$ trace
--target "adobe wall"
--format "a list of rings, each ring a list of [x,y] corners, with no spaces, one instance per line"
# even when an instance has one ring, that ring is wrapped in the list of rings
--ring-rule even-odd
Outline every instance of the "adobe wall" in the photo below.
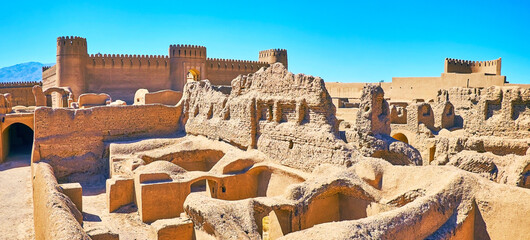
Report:
[[[347,83],[331,82],[327,82],[326,81],[325,86],[329,93],[333,98],[359,98],[361,97],[363,88],[366,83]]]
[[[250,61],[240,60],[234,60],[224,59],[210,58],[206,60],[207,72],[208,74],[207,78],[212,84],[217,85],[231,85],[231,81],[239,75],[242,74],[247,74],[255,72],[261,68],[269,66],[267,62]]]
[[[146,88],[152,91],[157,91],[171,88],[169,76],[169,56],[117,55],[98,54],[100,55],[89,55],[86,67],[86,93],[108,93],[115,100],[123,100],[131,104],[137,89],[142,88]]]
[[[103,159],[105,157],[106,141],[128,140],[149,137],[158,137],[170,135],[177,133],[181,107],[157,105],[136,105],[134,106],[106,106],[83,109],[75,109],[39,107],[35,110],[35,138],[32,162],[46,161],[52,166],[59,181],[72,181],[78,176],[84,175],[88,176],[106,174],[107,164]]]
[[[454,87],[478,87],[483,88],[493,86],[517,85],[528,88],[530,84],[507,84],[505,76],[501,76],[501,58],[491,61],[470,61],[454,59],[445,59],[445,70],[440,77],[393,77],[391,83],[380,83],[380,85],[386,93],[386,97],[396,101],[410,101],[414,99],[423,99],[428,102],[431,99],[436,100],[438,89],[448,89]],[[360,98],[362,87],[365,83],[333,83],[327,82],[326,86],[332,98]]]
[[[83,220],[82,214],[76,207],[72,200],[63,193],[54,175],[52,167],[46,163],[33,163],[32,168],[33,206],[34,208],[33,215],[34,221],[35,239],[39,240],[52,239],[90,239],[81,225]]]
[[[42,70],[42,82],[41,84],[44,89],[45,89],[56,86],[59,84],[57,82],[56,65],[53,66],[49,67],[43,67]]]
[[[11,102],[12,106],[16,106],[20,105],[25,106],[35,106],[35,100],[32,91],[32,87],[35,85],[42,85],[42,82],[12,82],[8,83],[0,83],[0,94],[11,93]]]

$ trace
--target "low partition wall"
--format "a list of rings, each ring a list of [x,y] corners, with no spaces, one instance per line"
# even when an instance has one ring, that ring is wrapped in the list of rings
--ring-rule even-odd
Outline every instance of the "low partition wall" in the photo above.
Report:
[[[104,106],[85,109],[52,108],[46,107],[37,108],[35,112],[35,138],[32,158],[32,162],[46,161],[53,167],[57,179],[62,182],[82,182],[86,180],[87,176],[106,175],[108,164],[104,161],[106,148],[105,142],[114,141],[133,140],[148,137],[161,137],[175,134],[179,130],[178,123],[181,112],[181,106],[145,105],[135,106]]]
[[[72,200],[63,193],[53,173],[53,169],[48,163],[34,163],[32,172],[33,186],[34,225],[35,229],[35,236],[37,240],[46,239],[90,239],[81,226],[83,217],[81,213],[76,207]]]

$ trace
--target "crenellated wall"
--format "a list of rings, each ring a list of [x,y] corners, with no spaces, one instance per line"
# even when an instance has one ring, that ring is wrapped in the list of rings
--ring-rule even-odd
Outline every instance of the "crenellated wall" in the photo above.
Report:
[[[216,58],[208,58],[206,64],[208,71],[209,79],[213,84],[218,85],[230,85],[232,80],[241,74],[246,74],[250,73],[255,72],[261,68],[269,66],[269,63],[265,62],[254,61],[240,60],[220,59]]]
[[[71,87],[75,99],[82,93],[109,93],[113,99],[123,100],[130,104],[134,103],[134,94],[137,89],[144,88],[151,92],[166,89],[182,91],[185,83],[190,79],[189,74],[193,74],[191,79],[195,81],[208,78],[213,85],[230,85],[231,80],[242,74],[252,73],[275,62],[281,62],[287,67],[287,52],[283,49],[273,49],[260,52],[260,61],[249,61],[207,58],[206,47],[194,45],[180,44],[169,46],[168,55],[160,56],[142,55],[104,54],[87,54],[87,39],[79,37],[58,37],[57,42],[57,65],[49,69],[43,69],[43,83],[44,89],[55,87]]]
[[[487,61],[475,61],[465,60],[446,58],[445,61],[445,73],[481,73],[495,75],[501,75],[501,57],[495,60]]]
[[[4,94],[9,93],[11,94],[11,102],[12,106],[16,106],[20,105],[25,106],[35,106],[35,99],[32,90],[33,86],[38,85],[42,86],[42,82],[11,82],[7,83],[0,83],[0,94]]]
[[[134,99],[134,94],[137,89],[144,88],[154,91],[171,88],[169,80],[169,56],[138,55],[108,54],[90,54],[86,64],[86,78],[91,80],[87,81],[85,93],[106,93],[112,96],[113,99],[129,100]]]
[[[270,49],[268,50],[260,51],[259,54],[259,61],[263,62],[272,63],[278,62],[283,64],[287,69],[288,67],[287,54],[287,50],[285,49]]]

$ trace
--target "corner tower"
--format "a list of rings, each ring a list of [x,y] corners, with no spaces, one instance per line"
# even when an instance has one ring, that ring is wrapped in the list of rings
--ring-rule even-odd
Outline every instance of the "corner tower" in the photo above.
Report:
[[[56,58],[57,62],[56,66],[57,78],[57,83],[54,85],[61,87],[70,87],[75,97],[76,98],[86,90],[86,63],[88,55],[87,50],[87,42],[85,38],[68,36],[66,37],[57,37],[57,53]]]
[[[268,62],[266,63],[272,64],[278,62],[282,63],[288,69],[287,51],[286,49],[270,49],[268,50],[264,50],[259,52],[259,61],[262,62]]]

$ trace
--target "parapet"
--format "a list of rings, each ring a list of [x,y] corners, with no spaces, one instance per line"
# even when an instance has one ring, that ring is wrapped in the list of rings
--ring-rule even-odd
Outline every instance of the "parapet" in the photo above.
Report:
[[[286,68],[288,67],[287,50],[285,49],[271,49],[267,50],[264,50],[259,52],[259,61],[264,62],[271,64],[278,62],[283,64]]]
[[[446,58],[445,61],[445,73],[482,73],[490,75],[501,75],[501,57],[495,60],[487,61],[473,61],[456,59]]]
[[[0,88],[9,88],[26,87],[31,87],[35,85],[37,85],[42,86],[42,82],[38,81],[32,81],[28,82],[12,82],[0,83]]]
[[[99,54],[90,54],[88,64],[89,66],[108,67],[130,67],[134,66],[145,67],[168,67],[168,63],[169,57],[164,55],[146,55],[112,54]]]
[[[234,70],[247,72],[248,70],[255,71],[259,70],[262,66],[263,67],[270,65],[266,62],[257,61],[241,60],[224,59],[216,58],[207,58],[207,63],[212,70],[228,70],[232,71]]]
[[[263,58],[271,56],[287,56],[287,50],[285,49],[270,49],[268,50],[264,50],[259,52],[259,56],[260,58],[264,57]]]
[[[57,55],[81,54],[87,55],[87,43],[86,39],[81,37],[75,36],[68,36],[64,37],[58,37],[57,40]]]
[[[179,44],[175,44],[177,45],[170,45],[169,50],[169,56],[173,58],[206,58],[206,47],[197,45]]]

